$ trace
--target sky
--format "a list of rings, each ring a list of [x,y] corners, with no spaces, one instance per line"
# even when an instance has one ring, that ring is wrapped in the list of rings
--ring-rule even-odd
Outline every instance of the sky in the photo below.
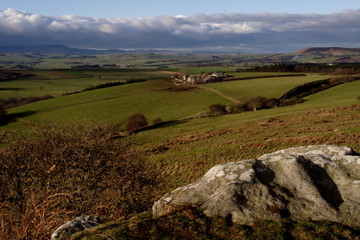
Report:
[[[0,0],[0,45],[15,45],[62,44],[72,47],[88,48],[151,49],[207,50],[212,51],[257,52],[291,52],[307,47],[335,46],[340,47],[360,47],[360,0],[254,0],[147,0],[25,0]]]

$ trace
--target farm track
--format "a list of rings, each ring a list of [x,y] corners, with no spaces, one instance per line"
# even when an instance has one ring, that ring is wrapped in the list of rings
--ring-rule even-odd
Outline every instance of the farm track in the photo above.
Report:
[[[217,94],[226,99],[235,103],[241,103],[238,100],[218,90],[217,90],[207,87],[200,85],[196,85],[198,88],[213,92]],[[195,118],[201,116],[202,112],[203,113],[205,112],[203,111],[196,113],[189,116],[184,117],[179,120],[183,120]]]
[[[226,94],[218,90],[217,90],[207,87],[201,85],[197,85],[197,87],[205,90],[211,91],[221,96],[226,99],[235,103],[240,103],[237,99]]]

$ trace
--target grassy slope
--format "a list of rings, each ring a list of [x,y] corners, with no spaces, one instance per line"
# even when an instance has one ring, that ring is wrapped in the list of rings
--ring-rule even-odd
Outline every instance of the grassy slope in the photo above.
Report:
[[[308,97],[304,104],[281,108],[194,120],[181,124],[142,132],[120,140],[132,146],[130,150],[141,155],[143,159],[152,163],[154,167],[159,169],[166,185],[151,197],[156,199],[166,192],[195,180],[215,164],[257,157],[265,153],[293,146],[317,144],[338,144],[352,147],[355,151],[360,152],[360,103],[359,98],[360,81],[338,86]],[[235,225],[230,227],[220,219],[207,219],[202,216],[198,216],[191,211],[187,211],[153,221],[147,212],[146,218],[142,215],[101,226],[96,229],[87,231],[74,235],[74,239],[105,239],[104,236],[120,239],[124,238],[135,239],[141,236],[153,239],[183,239],[185,235],[189,239],[339,239],[358,239],[359,229],[352,229],[332,223],[314,222],[302,222],[298,223],[286,222],[271,222],[259,223],[252,227]]]
[[[360,132],[359,121],[354,117],[360,115],[359,108],[341,110],[336,118],[336,109],[323,114],[322,109],[334,107],[347,106],[354,104],[360,104],[359,98],[360,81],[341,85],[308,97],[305,103],[293,106],[224,116],[192,120],[178,125],[143,132],[125,139],[134,146],[134,151],[140,150],[149,153],[148,159],[156,163],[159,167],[176,166],[168,170],[178,173],[174,179],[174,187],[194,180],[207,169],[217,163],[255,157],[266,152],[292,146],[327,142],[327,138],[345,133]],[[359,140],[352,143],[350,138],[348,143],[360,152]],[[190,171],[199,163],[205,166],[197,167],[202,172]],[[332,126],[325,123],[321,125],[321,121],[332,121]],[[316,140],[317,134],[323,135],[324,139]],[[308,111],[319,111],[318,115],[314,113],[308,113]],[[158,153],[159,149],[165,149],[169,148],[168,150]],[[332,143],[340,143],[344,140],[337,142],[336,137]],[[321,130],[312,130],[321,126]],[[292,136],[304,137],[304,139],[297,138]],[[319,120],[320,124],[313,124]]]
[[[302,84],[309,82],[328,78],[325,76],[311,75],[309,76],[285,77],[266,78],[252,79],[248,80],[234,81],[215,83],[207,86],[225,93],[233,97],[238,98],[243,98],[248,99],[255,96],[273,97],[278,98],[283,94],[293,88]]]
[[[159,171],[165,185],[148,197],[154,200],[166,192],[195,180],[215,164],[257,157],[265,153],[288,147],[313,144],[339,144],[353,147],[356,151],[360,152],[360,103],[359,98],[360,80],[332,88],[320,93],[307,97],[308,101],[303,104],[288,107],[209,118],[199,119],[142,132],[119,140],[118,141],[129,146],[129,151],[143,159]],[[188,111],[203,104],[202,99],[209,98],[214,101],[223,101],[216,95],[205,91],[197,90],[186,92],[152,91],[168,87],[167,82],[157,81],[146,82],[93,91],[32,104],[12,109],[10,113],[39,110],[44,111],[30,116],[23,119],[34,121],[47,121],[55,116],[66,116],[65,120],[74,119],[79,120],[91,115],[91,109],[96,109],[95,119],[116,119],[122,103],[128,105],[130,101],[137,101],[142,110],[147,111],[152,103],[149,99],[156,98],[156,108],[160,109],[148,118],[159,117],[167,119],[161,115],[156,117],[155,113],[165,113],[169,116],[184,115]],[[122,221],[109,227],[107,232],[101,230],[95,234],[99,237],[105,233],[117,240],[131,233],[131,229],[123,231]],[[149,224],[155,224],[151,219],[140,219],[135,222],[131,221],[129,226],[141,229]],[[162,235],[157,238],[157,234],[161,234],[161,229],[155,228],[145,233],[155,236],[153,239],[162,239]],[[181,220],[176,216],[170,221],[171,225],[175,225]],[[169,106],[177,103],[182,106],[169,111]],[[21,123],[13,124],[8,125],[19,129]],[[200,235],[206,240],[209,235],[205,233]],[[87,237],[82,239],[102,239],[101,237],[93,238]],[[97,101],[79,104],[92,99]],[[230,230],[224,225],[223,232]],[[270,230],[271,224],[263,227]],[[160,99],[165,101],[159,105]],[[63,109],[64,105],[72,105]],[[191,231],[197,233],[195,227]],[[87,110],[86,114],[79,112]],[[165,223],[159,223],[160,228]],[[105,114],[100,116],[99,111]],[[118,123],[122,120],[117,118]]]
[[[60,122],[77,121],[94,121],[106,123],[122,124],[130,115],[139,112],[147,116],[150,121],[155,118],[159,117],[163,120],[174,120],[189,116],[200,112],[206,109],[209,104],[216,103],[229,104],[228,100],[224,99],[216,94],[202,89],[194,89],[190,91],[181,92],[165,90],[173,84],[163,80],[153,80],[150,81],[96,90],[39,102],[14,108],[8,111],[9,114],[19,114],[29,112],[34,112],[36,113],[23,118],[23,120],[39,123],[50,121]],[[9,128],[20,128],[19,123],[14,123],[7,126]]]
[[[9,114],[33,113],[31,115],[22,117],[23,120],[38,123],[51,121],[60,122],[71,122],[76,121],[85,122],[89,122],[93,121],[107,123],[122,124],[132,114],[138,112],[145,114],[151,122],[155,118],[159,117],[163,120],[174,120],[189,116],[200,112],[206,110],[207,106],[214,103],[220,103],[229,105],[233,103],[212,92],[201,89],[195,89],[190,91],[180,92],[163,90],[173,85],[168,82],[161,80],[153,80],[145,82],[101,89],[39,102],[15,108],[8,110]],[[234,96],[242,95],[243,92],[247,98],[258,96],[260,92],[262,96],[270,97],[279,96],[284,92],[288,90],[295,85],[309,81],[318,79],[323,77],[313,76],[307,77],[296,77],[274,78],[257,79],[211,84],[206,86],[223,91],[227,94]],[[310,107],[307,109],[315,108],[320,105],[324,107],[336,104],[346,104],[348,98],[344,98],[342,93],[346,92],[356,96],[359,82],[355,82],[348,85],[341,85],[333,89],[335,93],[329,90],[313,96],[318,99],[310,101]],[[5,128],[19,129],[23,127],[23,123],[16,122],[7,125]],[[269,111],[272,112],[283,112],[285,108]],[[309,105],[309,103],[299,105],[300,109]],[[252,113],[245,113],[241,115],[252,115]],[[311,104],[316,101],[316,106]],[[348,86],[354,86],[347,90]],[[334,100],[330,98],[336,96]],[[297,109],[297,106],[291,109]]]

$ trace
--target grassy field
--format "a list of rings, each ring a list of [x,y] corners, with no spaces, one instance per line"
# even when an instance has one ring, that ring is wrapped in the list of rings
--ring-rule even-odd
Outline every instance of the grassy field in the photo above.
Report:
[[[235,98],[240,99],[247,99],[251,98],[255,96],[272,97],[279,98],[286,92],[295,87],[308,82],[329,78],[326,76],[310,75],[308,76],[280,77],[268,78],[263,78],[244,80],[224,82],[214,83],[206,86],[222,92]],[[243,76],[258,76],[262,74],[257,73],[253,74],[249,73]],[[266,73],[263,74],[266,75]]]
[[[210,104],[220,103],[229,106],[234,104],[227,99],[211,91],[204,89],[193,88],[187,91],[174,91],[172,82],[164,80],[151,80],[144,82],[124,85],[66,96],[22,106],[8,110],[9,116],[16,116],[19,121],[12,122],[1,128],[22,130],[30,123],[58,122],[62,123],[75,122],[96,122],[104,124],[112,123],[118,125],[121,129],[129,116],[135,113],[141,113],[145,115],[150,123],[157,117],[164,121],[181,119],[204,112]],[[206,84],[206,87],[218,90],[236,98],[252,98],[260,95],[266,97],[279,97],[285,92],[298,85],[311,81],[322,79],[327,77],[314,75],[305,77],[289,77],[256,79]],[[326,107],[334,105],[350,104],[357,96],[358,82],[338,86],[330,90],[322,92],[320,96],[316,99],[317,94],[309,97],[309,102],[293,107],[295,109],[310,106],[306,109],[313,109],[319,106]],[[283,112],[285,108],[280,108],[269,112]],[[356,86],[347,90],[341,89],[352,85]],[[100,77],[113,76],[109,73],[108,75],[99,75]],[[339,89],[335,94],[330,92]],[[350,92],[353,98],[348,98]],[[331,100],[334,95],[336,99]],[[262,114],[268,111],[261,111]],[[100,73],[90,73],[95,75]]]
[[[36,123],[43,123],[51,121],[58,122],[93,121],[105,123],[112,123],[122,125],[129,116],[135,113],[140,113],[145,114],[149,121],[159,117],[163,120],[174,120],[186,117],[200,112],[206,110],[208,105],[215,103],[229,104],[229,101],[212,92],[196,88],[188,91],[174,91],[168,88],[173,86],[170,82],[163,80],[153,80],[145,82],[137,83],[96,90],[57,98],[22,106],[8,110],[8,114],[19,115],[30,112],[35,113],[20,119]],[[9,128],[19,128],[19,121],[8,125]]]
[[[183,67],[179,68],[167,68],[168,71],[179,72],[181,71],[185,73],[190,75],[195,74],[201,73],[205,72],[205,73],[220,72],[218,71],[227,72],[233,72],[235,71],[235,67],[200,67],[202,68],[196,67]]]
[[[65,93],[71,92],[80,91],[86,88],[110,82],[114,82],[143,79],[147,80],[163,78],[166,78],[170,76],[170,72],[156,71],[152,69],[141,69],[133,70],[128,70],[54,70],[48,71],[42,70],[26,71],[25,73],[35,75],[32,77],[19,79],[8,81],[0,81],[0,98],[6,98],[13,97],[17,98],[33,96],[42,96],[46,95],[59,96]]]

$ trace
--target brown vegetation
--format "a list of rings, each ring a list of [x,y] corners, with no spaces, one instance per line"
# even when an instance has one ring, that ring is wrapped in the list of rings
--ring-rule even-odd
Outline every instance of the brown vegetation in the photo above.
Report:
[[[113,219],[137,212],[148,210],[152,203],[151,193],[156,185],[158,177],[142,160],[126,152],[126,147],[121,144],[116,144],[111,140],[114,133],[114,127],[110,126],[103,128],[99,127],[92,129],[78,126],[60,130],[58,126],[50,126],[38,129],[34,139],[25,139],[20,142],[0,149],[0,224],[0,239],[48,239],[52,231],[67,219],[80,215],[89,214],[105,215]]]

